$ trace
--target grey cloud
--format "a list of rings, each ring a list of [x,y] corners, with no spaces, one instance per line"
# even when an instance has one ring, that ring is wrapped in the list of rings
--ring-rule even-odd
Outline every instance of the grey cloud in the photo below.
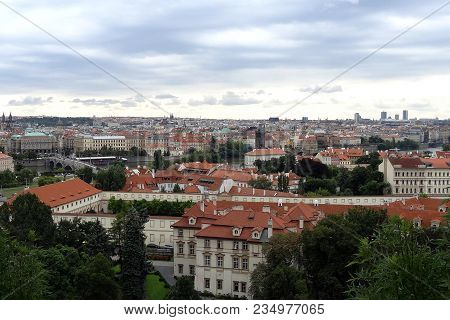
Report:
[[[71,102],[75,103],[79,103],[84,105],[87,106],[104,106],[108,107],[112,105],[119,105],[123,107],[134,107],[138,106],[138,103],[137,103],[135,98],[130,98],[125,100],[111,99],[98,99],[94,98],[86,99],[74,98]]]
[[[44,99],[40,97],[36,97],[28,96],[23,99],[19,100],[15,100],[15,99],[9,101],[8,104],[10,106],[16,106],[35,105],[42,105],[47,102],[52,102],[52,99],[54,98],[51,97]]]
[[[97,99],[93,98],[89,99],[82,99],[76,98],[71,101],[74,103],[80,103],[87,106],[104,106],[114,104],[120,104],[121,102],[120,100],[110,99]]]
[[[441,0],[394,0],[364,1],[348,0],[304,1],[282,0],[240,1],[224,1],[214,2],[203,0],[183,1],[175,6],[168,1],[156,0],[151,4],[158,10],[148,12],[146,1],[129,3],[116,0],[80,1],[56,0],[35,1],[22,0],[19,9],[31,12],[37,8],[46,14],[46,27],[132,87],[153,95],[171,90],[177,86],[190,89],[193,95],[201,94],[202,85],[212,84],[224,92],[248,83],[253,87],[271,88],[283,82],[295,87],[295,82],[312,74],[317,77],[310,83],[323,83],[406,28],[409,22],[422,17],[441,4]],[[3,40],[0,44],[0,81],[3,93],[10,95],[53,90],[55,97],[60,92],[74,96],[95,96],[100,92],[109,96],[129,94],[127,90],[44,35],[38,37],[27,29],[25,23],[23,30],[5,29],[0,31]],[[344,78],[383,79],[402,78],[409,82],[408,77],[450,74],[450,55],[444,54],[449,50],[450,33],[444,31],[448,29],[448,13],[442,12],[412,31],[353,70]],[[216,97],[217,101],[249,103],[253,97]],[[0,18],[7,25],[14,17],[0,10]],[[229,30],[242,30],[246,38],[234,39]],[[216,42],[202,43],[195,40],[213,37]],[[274,39],[285,46],[270,45],[265,39]],[[106,105],[101,102],[87,101],[86,105]],[[119,14],[126,14],[126,21],[114,18]],[[203,105],[202,99],[189,101],[197,105]],[[290,83],[286,76],[291,70],[294,75]],[[142,64],[148,59],[163,63]],[[90,28],[76,28],[80,21]],[[64,14],[68,15],[67,24],[61,24]],[[67,3],[76,10],[64,10]],[[420,54],[424,47],[430,54]],[[119,107],[121,99],[115,102]]]
[[[322,88],[320,91],[320,93],[332,93],[341,92],[343,91],[342,86],[338,85],[333,85],[335,86],[330,86]],[[320,88],[320,86],[316,85],[312,87],[311,86],[300,88],[299,91],[309,93],[318,92]]]
[[[261,102],[262,101],[254,98],[239,95],[231,91],[229,91],[223,95],[221,100],[220,103],[224,105],[246,105],[257,104]]]
[[[125,101],[121,101],[121,106],[124,107],[128,108],[131,107],[137,107],[138,104],[135,101],[131,100],[123,100]]]
[[[177,97],[171,94],[159,94],[154,97],[157,99],[176,99]]]
[[[200,100],[192,99],[190,99],[188,103],[191,106],[210,105],[217,105],[219,101],[218,100],[218,99],[212,96],[207,96]]]

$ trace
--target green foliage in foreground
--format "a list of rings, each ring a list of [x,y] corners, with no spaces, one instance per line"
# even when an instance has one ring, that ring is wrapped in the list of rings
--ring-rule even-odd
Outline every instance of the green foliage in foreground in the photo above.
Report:
[[[176,283],[170,290],[167,296],[167,299],[172,300],[195,300],[200,299],[200,293],[195,290],[194,285],[194,277],[187,276],[177,277]]]
[[[358,270],[351,280],[349,293],[353,297],[359,299],[411,299],[415,300],[432,299],[450,299],[450,244],[447,230],[440,235],[436,240],[430,239],[423,229],[416,228],[410,223],[394,218],[379,231],[374,240],[370,242],[366,239],[361,240],[357,255],[351,265],[356,265]],[[436,230],[432,233],[440,232]]]

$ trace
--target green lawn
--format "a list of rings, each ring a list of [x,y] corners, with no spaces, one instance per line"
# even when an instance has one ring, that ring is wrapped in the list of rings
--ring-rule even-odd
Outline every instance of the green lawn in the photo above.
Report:
[[[8,199],[13,195],[16,193],[23,191],[25,187],[23,184],[22,186],[20,186],[9,188],[4,188],[0,191],[4,197],[5,197]],[[37,182],[33,182],[30,186],[30,187],[34,187],[37,186]]]
[[[160,276],[153,274],[149,274],[146,278],[146,296],[148,300],[163,300],[169,291],[170,290],[164,287],[164,282],[160,280]]]
[[[113,269],[114,273],[118,274],[119,272],[120,274],[121,266],[118,264],[114,266],[113,265]]]

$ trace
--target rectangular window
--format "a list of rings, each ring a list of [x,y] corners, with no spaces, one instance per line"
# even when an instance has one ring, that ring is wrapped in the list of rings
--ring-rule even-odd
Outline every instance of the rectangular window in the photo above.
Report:
[[[183,237],[183,229],[178,229],[178,237]]]
[[[190,275],[195,275],[195,266],[194,265],[190,265],[189,267],[189,271]]]
[[[248,250],[248,243],[246,242],[242,242],[242,250]]]
[[[217,256],[217,267],[223,267],[223,256]]]
[[[160,244],[164,244],[165,240],[165,235],[160,235]]]
[[[247,270],[248,270],[248,258],[242,258],[242,269]]]
[[[237,257],[233,257],[233,269],[239,269],[239,258]]]
[[[209,289],[210,287],[210,279],[208,278],[206,278],[205,277],[204,282],[205,289]]]
[[[184,243],[178,243],[178,254],[184,254]]]
[[[217,288],[218,290],[222,290],[223,286],[223,280],[219,279],[217,281]]]
[[[233,241],[233,250],[238,250],[239,248],[239,241]]]
[[[179,274],[183,274],[183,264],[178,264],[178,272]]]
[[[233,284],[233,292],[239,292],[239,283],[238,281],[234,281]]]
[[[210,255],[204,255],[204,265],[206,266],[210,266],[210,261],[211,259]]]
[[[165,226],[165,222],[166,221],[162,220],[160,222],[160,228],[164,228]]]
[[[217,248],[219,249],[223,249],[223,241],[221,240],[217,240]]]
[[[241,291],[242,293],[246,293],[247,286],[246,282],[241,282]]]
[[[206,248],[210,248],[210,240],[209,239],[205,239],[204,242],[204,247]]]
[[[189,254],[191,255],[195,255],[195,245],[194,243],[190,243],[189,246]]]

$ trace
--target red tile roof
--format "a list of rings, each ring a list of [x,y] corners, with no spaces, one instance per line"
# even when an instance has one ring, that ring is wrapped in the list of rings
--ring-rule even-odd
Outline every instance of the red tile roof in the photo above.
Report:
[[[0,159],[12,159],[12,157],[7,154],[0,152]]]
[[[283,155],[287,154],[281,149],[277,148],[274,148],[270,149],[255,149],[251,151],[246,153],[245,155],[249,156],[253,156],[272,155]]]
[[[24,193],[27,192],[34,194],[44,203],[52,208],[86,198],[103,192],[78,178],[69,180],[29,189],[24,191]]]
[[[284,192],[268,190],[258,189],[247,187],[239,187],[233,186],[228,193],[229,195],[234,196],[240,196],[261,197],[274,197],[293,198],[297,198],[300,196],[297,194],[295,194]]]

